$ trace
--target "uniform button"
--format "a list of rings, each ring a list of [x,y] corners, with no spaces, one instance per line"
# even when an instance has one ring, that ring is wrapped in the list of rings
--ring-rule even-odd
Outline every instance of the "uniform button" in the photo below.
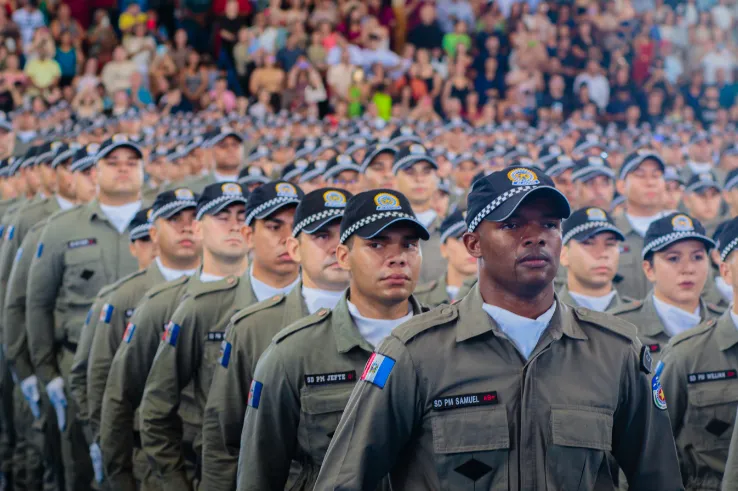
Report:
[[[452,309],[450,307],[446,307],[442,309],[441,313],[444,315],[449,315],[452,313]]]
[[[227,279],[227,283],[230,284],[231,284],[235,283],[236,279],[234,277],[230,277]]]
[[[272,299],[272,301],[275,301],[279,299],[280,297],[280,295],[275,295]]]
[[[326,309],[322,309],[317,312],[317,314],[320,316],[324,316],[326,315],[328,311]]]

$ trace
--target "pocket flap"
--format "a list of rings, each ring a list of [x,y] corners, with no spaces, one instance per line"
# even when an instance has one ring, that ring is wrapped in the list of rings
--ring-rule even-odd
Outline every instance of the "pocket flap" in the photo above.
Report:
[[[731,387],[722,386],[706,387],[693,387],[688,390],[688,399],[691,406],[704,407],[738,402],[738,384],[733,382]]]
[[[581,447],[606,451],[611,451],[612,445],[613,411],[607,409],[599,408],[570,407],[565,408],[552,408],[551,423],[553,444],[570,447]]]
[[[307,414],[323,414],[343,411],[346,407],[354,386],[352,385],[341,390],[329,390],[329,389],[305,391],[301,396],[301,402],[302,410]]]
[[[433,414],[432,419],[433,438],[435,452],[439,454],[445,454],[506,449],[510,448],[510,439],[506,407],[501,407],[457,410]]]
[[[77,248],[73,249],[68,249],[65,253],[65,264],[69,266],[76,265],[81,265],[99,260],[102,254],[99,246],[94,246]]]

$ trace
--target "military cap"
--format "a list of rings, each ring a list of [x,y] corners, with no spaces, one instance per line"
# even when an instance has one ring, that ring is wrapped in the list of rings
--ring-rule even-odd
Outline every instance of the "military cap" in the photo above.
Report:
[[[302,172],[299,178],[300,183],[308,182],[312,180],[322,176],[328,164],[329,163],[325,160],[320,159],[310,163]]]
[[[721,261],[725,261],[732,251],[735,250],[738,245],[738,218],[734,218],[721,224],[722,228],[716,239],[716,247],[720,256]]]
[[[292,234],[295,238],[301,232],[312,234],[330,223],[342,219],[348,200],[354,195],[341,189],[329,187],[315,190],[305,195],[300,202],[296,209],[294,219],[294,224]]]
[[[135,214],[128,227],[130,241],[133,242],[137,240],[146,239],[150,239],[150,230],[153,220],[150,219],[152,212],[152,208],[145,208],[140,210]]]
[[[358,150],[365,148],[369,145],[369,140],[363,137],[356,137],[352,136],[349,141],[349,146],[346,148],[345,153],[352,156]]]
[[[604,232],[611,232],[615,234],[618,240],[624,241],[625,237],[620,229],[617,228],[614,221],[606,211],[597,207],[585,207],[572,212],[568,219],[566,219],[562,225],[562,243],[567,244],[571,239],[581,242],[597,234]]]
[[[9,174],[10,170],[9,159],[4,159],[0,160],[0,177],[7,177],[11,174]]]
[[[513,214],[523,201],[528,197],[534,195],[544,195],[550,197],[550,207],[562,218],[567,218],[571,212],[568,200],[556,187],[550,177],[535,168],[519,166],[512,167],[491,173],[487,176],[476,181],[469,194],[466,220],[469,232],[474,232],[481,222],[485,220],[498,222],[503,221]]]
[[[255,161],[259,160],[263,158],[268,158],[271,156],[271,152],[269,148],[265,145],[259,145],[253,149],[247,157],[246,160],[247,163],[251,163]]]
[[[556,160],[556,158],[560,156],[565,154],[564,150],[556,143],[549,143],[542,146],[538,158],[537,163],[541,166],[547,167],[550,161]]]
[[[401,193],[388,189],[378,189],[359,193],[349,199],[341,223],[341,230],[340,243],[344,243],[354,234],[365,239],[374,237],[390,226],[399,223],[409,224],[415,228],[422,240],[428,240],[430,236],[429,232],[417,219],[407,198]]]
[[[567,170],[574,168],[575,164],[573,160],[566,155],[562,154],[550,159],[546,160],[545,164],[543,164],[544,168],[544,173],[550,177],[557,177]],[[539,158],[539,164],[541,161]]]
[[[295,152],[294,160],[310,157],[313,153],[318,147],[318,142],[313,138],[306,138],[299,143]]]
[[[592,148],[606,148],[602,142],[599,137],[596,133],[589,133],[584,135],[578,140],[573,149],[573,152],[580,153]]]
[[[14,176],[22,166],[23,162],[23,157],[10,157],[8,160],[8,176]]]
[[[605,158],[598,156],[582,158],[576,161],[572,175],[572,180],[586,182],[600,175],[606,176],[615,179],[615,172],[614,172]]]
[[[40,148],[38,145],[31,145],[27,150],[23,157],[22,165],[19,167],[24,168],[28,168],[34,166],[36,163],[36,157]]]
[[[675,212],[660,218],[651,223],[646,232],[644,239],[644,246],[642,250],[642,258],[646,258],[648,254],[660,251],[669,246],[679,241],[691,239],[698,240],[704,243],[708,250],[712,248],[715,244],[706,234],[705,228],[699,221],[683,213]]]
[[[234,137],[240,141],[238,142],[243,142],[243,136],[239,133],[229,126],[221,126],[220,128],[212,132],[207,140],[207,144],[211,147],[215,145],[224,139],[228,137]]]
[[[257,166],[251,165],[247,165],[240,171],[238,177],[237,181],[239,184],[246,185],[257,183],[263,184],[269,182],[269,177],[264,173],[263,169]]]
[[[99,151],[100,145],[96,143],[91,143],[77,150],[72,157],[72,163],[69,169],[73,172],[84,171],[95,165],[96,157]]]
[[[163,145],[157,145],[153,150],[151,155],[153,159],[165,157],[166,158],[170,155],[170,150],[167,146]]]
[[[614,211],[617,207],[625,203],[626,199],[626,196],[620,194],[616,191],[614,195],[613,199],[610,205],[610,212]]]
[[[359,173],[361,172],[361,168],[349,154],[338,154],[327,162],[323,175],[326,180],[331,179],[337,176],[342,172],[347,171],[354,171]]]
[[[117,134],[106,140],[100,145],[98,152],[95,158],[96,161],[104,158],[110,154],[110,153],[119,148],[129,148],[136,152],[139,158],[143,158],[143,152],[138,143],[138,141],[123,134]]]
[[[503,144],[499,143],[495,143],[494,145],[487,147],[483,156],[484,159],[487,160],[502,157],[507,153],[507,148]]]
[[[53,142],[49,141],[40,145],[37,149],[36,160],[35,165],[47,164],[51,164],[57,152],[57,149],[64,143],[60,142]]]
[[[626,156],[620,169],[619,175],[619,179],[623,180],[630,173],[634,171],[646,160],[651,160],[657,163],[663,172],[666,166],[662,158],[658,153],[651,149],[644,148],[631,153]]]
[[[387,143],[377,143],[367,148],[365,156],[361,164],[360,169],[363,174],[369,166],[378,155],[385,152],[390,153],[395,156],[399,150],[399,148],[391,144]]]
[[[449,159],[453,167],[458,167],[461,163],[466,162],[471,162],[475,164],[475,166],[480,166],[481,162],[470,152],[466,152],[461,154],[455,155],[455,158]]]
[[[309,164],[308,160],[302,158],[298,158],[289,164],[283,167],[281,175],[281,179],[288,181],[297,178],[299,178],[302,174],[308,168]]]
[[[400,127],[393,132],[390,138],[390,144],[396,146],[408,144],[422,144],[422,141],[418,135],[414,131],[412,127],[406,125]]]
[[[75,152],[82,146],[76,143],[69,144],[62,143],[56,148],[56,153],[52,160],[51,164],[52,168],[55,168],[62,164],[66,161],[73,158]]]
[[[411,167],[415,164],[422,161],[430,163],[435,169],[438,169],[438,164],[425,147],[421,144],[413,143],[413,144],[403,147],[399,150],[392,168],[393,173],[396,174],[401,170],[405,170]]]
[[[320,139],[319,143],[316,148],[312,152],[315,157],[319,156],[323,151],[331,149],[335,149],[336,142],[332,139],[328,137],[324,137]]]
[[[305,193],[297,186],[285,180],[275,180],[264,184],[255,189],[251,194],[248,199],[246,210],[246,225],[250,225],[256,219],[263,219],[271,215],[281,209],[287,206],[295,206],[299,204]]]
[[[442,178],[438,180],[438,185],[437,190],[447,195],[450,195],[451,193],[452,186],[450,180],[446,178]]]
[[[684,181],[679,172],[675,167],[671,166],[666,166],[664,169],[664,178],[666,182],[678,182],[684,186]]]
[[[181,187],[173,190],[161,192],[157,195],[151,208],[152,212],[149,220],[153,223],[156,219],[161,218],[167,219],[186,209],[193,209],[197,208],[198,202],[198,196],[189,189],[185,187]]]
[[[685,192],[694,193],[699,193],[707,189],[712,188],[721,191],[722,189],[715,176],[712,172],[704,172],[702,173],[696,174],[691,177],[685,189]]]
[[[140,114],[136,107],[130,107],[116,118],[120,121],[130,121],[137,120],[141,118]]]
[[[8,132],[12,132],[13,130],[12,122],[7,116],[4,112],[0,112],[0,129],[4,130]]]
[[[460,238],[466,231],[467,227],[463,212],[457,209],[450,213],[442,222],[439,227],[440,239],[440,243],[445,243],[448,238]]]
[[[526,158],[530,158],[527,146],[521,142],[517,144],[507,148],[505,153],[503,156],[505,163],[509,163],[520,159],[524,157]]]
[[[726,145],[722,150],[721,155],[726,155],[737,156],[738,154],[738,142],[734,142],[734,143]]]
[[[471,132],[472,128],[467,122],[460,118],[453,118],[446,123],[442,128],[446,131],[450,131],[461,130],[464,132]]]
[[[239,184],[234,182],[224,182],[211,184],[205,187],[197,199],[196,210],[196,219],[200,221],[205,214],[215,215],[227,207],[235,203],[242,203],[246,204],[249,197],[248,191]]]
[[[689,144],[694,144],[704,142],[711,143],[712,139],[711,135],[705,131],[698,131],[691,135]]]

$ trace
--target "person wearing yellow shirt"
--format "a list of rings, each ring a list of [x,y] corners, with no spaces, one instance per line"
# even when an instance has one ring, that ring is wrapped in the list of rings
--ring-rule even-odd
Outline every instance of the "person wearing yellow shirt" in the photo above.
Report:
[[[57,85],[61,77],[61,70],[59,65],[55,60],[50,58],[49,54],[46,49],[42,47],[39,51],[39,56],[29,61],[26,65],[24,71],[29,78],[32,85],[40,91],[42,91]]]

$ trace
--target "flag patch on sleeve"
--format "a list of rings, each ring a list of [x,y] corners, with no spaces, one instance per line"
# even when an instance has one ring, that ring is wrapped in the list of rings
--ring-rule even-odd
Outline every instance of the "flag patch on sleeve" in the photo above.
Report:
[[[128,324],[124,333],[123,339],[125,343],[129,344],[131,340],[136,328],[136,325],[132,323],[128,323]]]
[[[180,329],[180,326],[170,321],[166,328],[164,340],[166,343],[172,346],[176,346],[179,333]]]
[[[36,256],[36,258],[41,258],[41,257],[43,253],[44,245],[43,243],[39,243],[37,247]]]
[[[110,323],[114,309],[115,308],[111,305],[106,303],[103,307],[101,311],[99,320],[108,324]]]
[[[7,240],[12,240],[14,236],[15,227],[11,225],[8,229],[7,238]]]
[[[249,392],[248,400],[247,405],[255,409],[258,409],[259,404],[262,391],[263,387],[262,383],[256,380],[252,380],[251,386]]]
[[[223,340],[220,347],[220,353],[219,357],[218,362],[222,367],[227,368],[229,363],[232,347],[231,343],[227,341]]]
[[[22,256],[23,252],[23,248],[22,247],[18,249],[15,256],[14,262],[19,262]]]
[[[379,353],[373,353],[366,364],[365,369],[361,377],[361,380],[372,383],[380,388],[384,388],[392,370],[395,364],[395,360]]]

